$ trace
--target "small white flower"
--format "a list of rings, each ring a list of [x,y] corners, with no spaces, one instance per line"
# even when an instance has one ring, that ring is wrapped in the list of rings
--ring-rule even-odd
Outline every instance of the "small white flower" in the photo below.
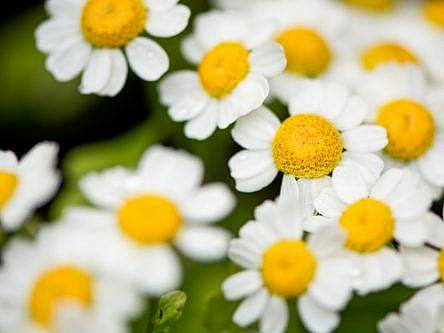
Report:
[[[13,231],[19,228],[34,211],[34,210],[43,205],[55,194],[60,182],[60,176],[56,168],[58,148],[57,144],[48,142],[44,142],[36,145],[19,161],[14,153],[10,151],[0,151],[0,210],[1,226],[8,231]]]
[[[389,141],[383,155],[387,167],[396,166],[408,166],[420,174],[438,196],[444,185],[444,159],[444,94],[444,88],[434,88],[428,85],[422,72],[416,66],[402,66],[388,65],[379,68],[369,74],[359,87],[360,95],[367,101],[370,106],[369,120],[386,128]]]
[[[309,0],[287,1],[278,0],[265,2],[261,5],[255,6],[255,15],[274,21],[275,27],[273,37],[284,49],[287,61],[287,66],[285,72],[271,80],[271,94],[287,103],[302,85],[314,79],[329,79],[331,73],[334,69],[338,60],[339,51],[342,47],[347,26],[347,18],[343,10],[334,3],[323,0]]]
[[[267,201],[255,210],[255,221],[248,222],[240,230],[240,238],[232,241],[229,250],[229,257],[244,270],[226,279],[222,286],[225,297],[230,300],[239,300],[245,298],[234,313],[233,321],[244,328],[259,320],[259,332],[264,333],[282,333],[286,331],[289,315],[287,300],[296,300],[299,314],[304,325],[310,332],[321,333],[331,332],[339,325],[340,319],[338,312],[344,309],[352,294],[352,279],[353,265],[347,257],[341,255],[341,250],[332,246],[330,240],[332,236],[322,230],[310,236],[307,241],[303,240],[302,222],[307,216],[303,205],[294,200],[280,200],[276,202]]]
[[[400,306],[400,314],[391,313],[377,325],[380,333],[404,333],[408,332],[417,333],[438,333],[444,331],[444,324],[442,320],[444,316],[444,289],[442,285],[437,284],[420,291],[408,301]]]
[[[176,121],[186,121],[185,130],[186,137],[202,140],[207,138],[218,128],[225,129],[240,117],[247,114],[261,106],[269,94],[269,84],[267,78],[277,75],[285,68],[285,57],[282,49],[276,42],[267,42],[272,32],[272,26],[270,22],[252,19],[241,13],[213,11],[197,17],[194,34],[184,41],[183,50],[190,62],[198,65],[198,71],[180,71],[172,74],[163,80],[159,87],[161,102],[169,107],[168,112],[171,118]]]
[[[355,287],[361,295],[387,288],[402,278],[403,266],[398,252],[389,246],[394,238],[403,245],[412,246],[421,246],[426,240],[428,232],[425,221],[429,216],[427,212],[431,205],[432,199],[430,189],[424,185],[419,176],[408,169],[403,169],[391,169],[385,172],[377,182],[373,184],[369,183],[362,177],[357,174],[330,188],[325,188],[314,202],[315,210],[322,215],[306,220],[305,229],[311,231],[326,227],[333,235],[335,230],[341,230],[346,236],[346,243],[341,238],[334,241],[347,250],[357,263],[358,271],[356,278]]]
[[[94,253],[94,244],[91,237],[84,237],[79,234],[72,235],[57,227],[41,230],[35,242],[14,239],[5,249],[2,267],[0,271],[0,332],[76,333],[80,332],[91,333],[108,332],[123,333],[127,331],[127,322],[132,316],[137,315],[140,309],[140,303],[136,292],[127,286],[107,275],[102,274],[101,268],[103,264]]]
[[[143,292],[156,296],[178,287],[182,278],[180,260],[173,249],[173,245],[186,256],[197,261],[210,262],[224,258],[231,237],[227,230],[213,225],[228,215],[234,207],[235,199],[226,185],[219,183],[202,185],[204,170],[201,160],[183,151],[178,151],[160,146],[155,146],[148,149],[142,158],[136,171],[132,171],[119,167],[100,173],[89,174],[81,182],[81,189],[90,202],[96,205],[99,209],[79,208],[68,211],[65,222],[71,227],[84,228],[96,235],[101,235],[104,245],[98,247],[97,252],[111,261],[109,269],[134,285]]]
[[[139,36],[145,31],[149,34],[156,37],[169,37],[177,35],[187,26],[190,15],[190,11],[188,7],[178,4],[178,0],[47,0],[46,5],[50,18],[36,29],[37,48],[48,55],[46,67],[58,81],[68,81],[73,79],[83,72],[80,90],[83,94],[96,94],[102,96],[115,96],[120,92],[126,82],[128,67],[122,48],[124,49],[130,68],[142,79],[148,81],[156,81],[169,69],[169,58],[163,48],[154,41],[148,38]]]
[[[232,132],[234,140],[246,149],[233,156],[229,162],[231,174],[236,181],[236,188],[243,192],[254,192],[268,186],[276,177],[280,171],[284,173],[283,192],[296,191],[296,196],[309,205],[322,188],[329,185],[331,172],[333,182],[336,187],[358,174],[362,174],[371,181],[378,178],[383,168],[383,161],[374,154],[384,148],[387,143],[386,133],[383,127],[362,124],[367,114],[368,108],[362,99],[351,94],[344,86],[313,81],[299,90],[291,101],[289,108],[290,116],[281,124],[278,118],[266,108],[262,108],[238,120]]]

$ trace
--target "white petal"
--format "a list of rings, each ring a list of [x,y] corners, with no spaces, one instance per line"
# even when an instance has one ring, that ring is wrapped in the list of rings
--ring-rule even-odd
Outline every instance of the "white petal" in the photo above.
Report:
[[[210,100],[210,101],[202,112],[196,117],[187,122],[184,130],[187,137],[192,139],[201,140],[207,139],[210,135],[211,136],[216,129],[217,125],[217,121],[219,108],[217,100]]]
[[[444,248],[444,223],[442,219],[436,215],[432,213],[428,213],[424,218],[424,223],[427,230],[428,237],[427,242],[436,247],[440,248]]]
[[[310,81],[303,85],[299,90],[295,91],[294,97],[290,100],[289,107],[289,111],[290,115],[311,113],[316,114],[320,114],[321,110],[321,105],[323,98],[324,93],[323,89],[323,85],[318,81]]]
[[[350,92],[348,88],[342,84],[332,83],[323,83],[323,96],[321,108],[321,115],[326,118],[332,121],[341,114],[346,104]]]
[[[316,215],[316,216],[309,217],[308,219],[304,220],[303,225],[303,230],[310,233],[314,233],[324,228],[327,228],[331,226],[333,226],[338,222],[334,219],[328,218],[320,215]]]
[[[79,26],[75,20],[56,18],[45,21],[39,25],[35,33],[37,47],[40,51],[45,52],[55,51],[61,44],[67,40],[80,35]]]
[[[364,198],[368,196],[369,192],[368,185],[366,181],[361,175],[358,169],[350,165],[342,165],[344,166],[339,166],[334,169],[332,177],[333,188],[334,188],[339,198],[344,202],[350,204]]]
[[[338,117],[333,120],[333,122],[338,129],[342,131],[351,129],[361,124],[364,120],[368,113],[368,105],[361,98],[356,96],[351,96],[348,100],[344,110],[340,113]]]
[[[64,20],[68,17],[80,17],[82,9],[82,1],[74,0],[48,0],[45,4],[46,10],[53,16],[57,17],[62,16]]]
[[[181,5],[177,5],[166,11],[148,11],[147,23],[146,27],[146,31],[150,34],[157,37],[171,37],[176,35],[183,31],[186,27],[188,23],[190,16],[190,10],[187,6]]]
[[[425,214],[415,219],[410,220],[398,219],[395,224],[395,229],[394,236],[398,242],[405,246],[421,246],[426,242],[427,238],[427,229],[424,222],[425,218]]]
[[[288,307],[285,300],[277,296],[272,296],[269,301],[265,309],[259,325],[261,333],[282,333],[286,330],[288,323],[289,318]]]
[[[218,221],[226,217],[234,208],[236,201],[234,196],[226,185],[221,183],[211,183],[213,184],[206,185],[199,189],[188,198],[182,207],[182,213],[185,218],[194,223],[209,223]]]
[[[230,246],[228,252],[228,257],[233,261],[239,265],[245,268],[250,269],[255,269],[259,267],[262,260],[262,255],[260,251],[250,243],[246,241],[238,239],[231,240]]]
[[[277,130],[281,124],[279,120],[269,109],[262,107],[255,111],[254,111],[238,120],[232,131],[232,135],[234,140],[243,147],[247,149],[270,149],[271,143]]]
[[[405,170],[395,168],[391,168],[383,174],[374,186],[371,191],[371,197],[379,200],[383,200],[387,198],[398,186],[402,179],[403,179]]]
[[[182,228],[176,238],[175,243],[176,245],[183,254],[192,259],[203,262],[210,262],[219,260],[226,256],[227,251],[231,237],[230,233],[223,228],[211,227],[195,227],[187,226]]]
[[[417,164],[419,169],[426,179],[431,183],[437,185],[441,187],[444,186],[444,170],[440,166],[444,165],[444,147],[432,147],[425,155],[418,159]]]
[[[217,123],[220,129],[225,129],[235,122],[239,118],[247,112],[244,110],[239,108],[237,104],[237,100],[231,96],[225,97],[227,98],[220,99],[219,110],[219,115]]]
[[[269,42],[263,44],[252,51],[249,58],[251,69],[254,72],[264,75],[268,77],[272,77],[281,73],[285,69],[286,65],[286,60],[284,52],[282,47],[280,44],[273,42]]]
[[[268,96],[269,94],[269,88],[268,81],[260,74],[251,73],[240,83],[239,83],[232,93],[232,98],[237,101],[237,105],[241,110],[245,110],[243,114],[245,114],[260,107]]]
[[[143,0],[145,4],[148,9],[148,11],[166,11],[170,9],[174,6],[180,1],[178,0]]]
[[[380,157],[375,154],[369,153],[360,153],[344,152],[340,165],[345,164],[349,164],[355,167],[359,171],[361,175],[366,181],[371,188],[380,177],[382,172],[384,168],[384,161]]]
[[[51,72],[58,81],[69,81],[78,76],[87,64],[91,51],[92,47],[81,39],[74,38],[66,41],[58,47],[56,51],[50,54],[46,62],[46,69]]]
[[[254,293],[263,286],[262,278],[261,274],[256,270],[245,270],[247,271],[242,271],[231,276],[224,281],[222,285],[222,290],[226,299],[231,300],[238,300]]]
[[[439,279],[439,270],[438,266],[439,252],[427,247],[409,248],[405,247],[401,249],[401,257],[403,261],[404,267],[403,283],[412,288],[424,287],[433,283]]]
[[[332,225],[321,229],[310,235],[308,239],[308,244],[311,250],[320,258],[325,258],[335,256],[343,253],[342,249],[347,237],[346,233],[340,226],[336,225]]]
[[[242,302],[236,310],[233,316],[233,322],[242,327],[246,327],[250,325],[259,319],[262,315],[268,302],[270,297],[268,291],[264,288],[262,288],[255,293],[251,295]]]
[[[270,246],[278,240],[278,238],[275,234],[270,225],[266,223],[257,223],[254,221],[250,221],[245,224],[240,228],[239,232],[239,236],[244,240],[249,242],[255,246],[257,252],[262,252],[266,250]]]
[[[201,86],[199,80],[198,74],[194,71],[188,70],[181,70],[168,75],[162,80],[158,86],[158,90],[160,95],[160,99],[162,104],[170,106],[180,102],[183,99],[196,92],[201,90]]]
[[[334,330],[339,324],[340,320],[339,316],[336,312],[328,310],[320,306],[308,295],[304,295],[299,298],[298,303],[298,308],[299,314],[304,325],[307,329],[313,332],[320,333],[328,333]]]
[[[175,121],[179,122],[184,121],[191,120],[198,117],[208,106],[210,102],[209,96],[202,90],[199,88],[190,93],[179,100],[168,109],[168,113],[171,118]]]
[[[276,177],[278,173],[278,169],[274,168],[275,169],[269,169],[257,175],[248,178],[236,179],[236,189],[241,192],[250,193],[258,191],[264,188],[270,184]]]
[[[167,54],[164,49],[155,42],[149,39],[142,37],[138,37],[126,45],[125,49],[131,69],[142,79],[148,81],[156,81],[169,69],[169,59]]]
[[[111,53],[106,49],[97,49],[92,52],[90,57],[89,62],[83,74],[82,78],[82,82],[80,88],[80,93],[85,94],[98,93],[104,89],[107,83],[110,78],[111,72]]]
[[[121,50],[117,49],[109,50],[111,58],[111,66],[110,73],[108,81],[103,89],[99,93],[99,95],[113,97],[117,95],[122,89],[125,84],[127,78],[128,70],[128,66],[126,61],[124,55]]]
[[[339,217],[346,208],[346,204],[341,201],[336,193],[332,187],[329,187],[324,189],[314,201],[314,206],[317,211],[322,215],[329,217]]]
[[[10,151],[4,151],[0,150],[0,168],[5,171],[9,171],[13,172],[17,170],[16,169],[19,163],[17,157],[14,152]]]
[[[205,55],[206,51],[194,35],[191,35],[187,36],[182,39],[181,48],[182,53],[187,61],[191,63],[191,64],[198,65],[201,61],[202,59]]]
[[[375,125],[362,125],[355,128],[348,130],[342,133],[342,137],[344,148],[353,152],[360,152],[364,153],[369,152],[374,152],[378,151],[382,149],[388,144],[388,140],[386,131],[383,127]]]

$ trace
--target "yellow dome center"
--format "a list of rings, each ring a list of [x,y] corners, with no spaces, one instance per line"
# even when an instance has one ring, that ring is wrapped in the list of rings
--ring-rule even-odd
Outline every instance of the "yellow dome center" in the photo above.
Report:
[[[419,62],[415,55],[414,55],[408,50],[400,45],[393,43],[382,43],[374,46],[365,51],[362,55],[362,62],[365,69],[369,70],[373,70],[379,66],[391,62],[395,62],[400,64],[411,63],[417,64]]]
[[[383,12],[392,9],[394,5],[394,0],[341,0],[344,2],[350,5],[352,5],[360,8],[366,10],[376,12]]]
[[[236,42],[225,42],[216,46],[205,55],[199,67],[199,73],[201,82],[205,90],[212,96],[216,98],[220,98],[232,92],[239,83],[243,81],[249,72],[250,67],[248,50],[241,44]]]
[[[271,293],[279,295],[286,298],[292,298],[297,296],[306,291],[315,274],[317,264],[315,257],[303,241],[283,241],[273,245],[263,254],[262,273],[264,283]]]
[[[75,302],[79,305],[87,308],[91,306],[93,299],[93,283],[92,279],[88,273],[75,267],[67,266],[54,268],[38,278],[32,290],[29,301],[29,310],[32,317],[38,324],[49,328],[53,323],[56,308],[61,302],[66,301]]]
[[[329,46],[325,39],[319,33],[307,28],[294,28],[282,32],[276,39],[277,42],[283,46],[287,60],[287,70],[299,74],[309,77],[316,77],[325,72],[328,68],[330,64],[332,56]]]
[[[372,199],[363,199],[348,206],[340,218],[340,223],[347,233],[348,237],[346,245],[351,250],[364,253],[377,251],[392,240],[394,233],[394,219],[390,209],[385,203]]]
[[[429,149],[433,142],[435,134],[435,123],[433,118],[428,109],[416,102],[411,100],[397,100],[387,104],[380,108],[376,122],[380,125],[386,128],[388,136],[389,142],[385,150],[391,157],[402,160],[407,161],[413,160],[423,155]]]
[[[290,174],[298,178],[318,178],[329,174],[337,165],[340,161],[342,156],[343,146],[342,140],[339,132],[333,124],[323,117],[312,114],[297,114],[285,120],[276,133],[273,142],[272,147],[275,164],[279,170],[287,174]]]
[[[17,176],[11,173],[3,171],[0,171],[0,209],[8,202],[13,195],[16,189],[19,182],[19,180]]]
[[[181,226],[181,218],[178,209],[173,203],[166,199],[158,196],[150,195],[142,195],[129,200],[121,207],[118,213],[118,221],[120,228],[124,234],[139,243],[144,245],[156,243],[166,243],[172,240]]]
[[[430,0],[425,3],[424,8],[424,14],[427,20],[438,27],[444,29],[444,0]]]
[[[95,46],[107,48],[118,48],[124,46],[140,34],[143,30],[145,26],[147,18],[147,10],[141,0],[89,0],[84,6],[81,19],[81,24],[83,33],[86,40]]]
[[[444,282],[444,249],[441,249],[440,254],[438,260],[438,267],[440,275],[440,280]]]

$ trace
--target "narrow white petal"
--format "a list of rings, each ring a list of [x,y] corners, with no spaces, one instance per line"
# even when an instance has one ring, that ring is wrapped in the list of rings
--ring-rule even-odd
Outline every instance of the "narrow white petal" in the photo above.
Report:
[[[256,321],[262,316],[270,297],[268,291],[264,288],[262,288],[255,293],[251,295],[242,302],[236,310],[233,316],[233,322],[242,327],[246,327],[250,325]]]
[[[335,311],[331,311],[324,308],[317,304],[309,295],[304,295],[299,298],[298,303],[298,308],[299,314],[304,325],[307,329],[313,332],[320,333],[328,333],[332,331],[339,325],[340,319],[339,315]]]
[[[198,74],[194,71],[188,70],[181,70],[168,75],[162,80],[158,86],[158,90],[160,95],[160,100],[162,104],[170,106],[180,102],[183,99],[197,91],[201,90],[201,86],[199,80]]]
[[[217,120],[219,108],[218,101],[214,100],[210,100],[210,101],[205,108],[199,115],[187,122],[184,129],[186,137],[193,139],[199,140],[203,140],[211,136],[216,129],[217,125]]]
[[[179,1],[180,0],[143,0],[149,12],[150,11],[166,11],[174,7]]]
[[[281,73],[285,69],[286,65],[286,60],[284,52],[282,46],[277,43],[273,42],[269,42],[263,44],[252,51],[249,58],[251,69],[254,72],[264,75],[268,77],[272,77]]]
[[[286,330],[288,323],[289,318],[288,307],[285,300],[277,296],[272,296],[269,301],[265,309],[259,325],[261,333],[282,333]]]
[[[380,151],[388,144],[388,140],[386,131],[383,127],[375,125],[362,125],[352,129],[347,130],[342,133],[342,137],[344,148],[353,152],[361,152],[363,153]]]
[[[230,246],[228,252],[228,257],[233,261],[243,267],[249,269],[255,269],[259,267],[261,263],[262,259],[262,253],[255,247],[251,246],[251,243],[243,240],[237,239],[231,240]]]
[[[224,281],[222,285],[222,290],[225,297],[229,300],[238,300],[254,293],[260,289],[263,286],[262,277],[258,270],[245,270],[247,271],[242,271],[231,276]]]
[[[121,91],[125,84],[127,78],[128,70],[128,66],[124,55],[120,49],[114,49],[109,51],[111,58],[111,66],[110,73],[108,81],[103,89],[99,93],[99,95],[104,96],[114,97]]]
[[[366,197],[369,195],[369,190],[368,185],[366,181],[361,175],[358,169],[351,165],[340,165],[334,169],[332,177],[333,188],[334,188],[339,198],[344,202],[350,204]]]
[[[112,56],[108,49],[97,49],[92,52],[90,57],[89,62],[82,76],[82,80],[80,88],[80,93],[85,94],[98,93],[104,89],[108,82],[110,78],[111,72]]]
[[[329,217],[339,217],[346,208],[346,204],[340,200],[337,194],[332,187],[329,187],[324,189],[314,201],[314,206],[317,211],[322,215]]]
[[[269,87],[268,82],[261,74],[250,73],[235,89],[232,93],[232,98],[235,98],[237,100],[238,106],[241,110],[245,110],[244,114],[248,112],[252,111],[260,107],[268,96],[269,94]]]
[[[186,27],[188,23],[191,14],[190,10],[187,6],[183,5],[177,5],[166,11],[148,11],[147,23],[146,27],[146,31],[150,34],[157,37],[171,37],[176,35],[183,31]]]
[[[405,246],[410,246],[414,247],[423,245],[426,242],[428,234],[424,221],[426,218],[424,213],[423,215],[411,220],[397,219],[395,226],[394,236],[396,240],[400,243]]]
[[[319,114],[321,113],[321,108],[323,97],[323,85],[318,81],[311,81],[301,86],[301,88],[295,91],[293,97],[290,101],[289,106],[289,111],[291,115],[298,114],[304,114],[308,113]]]
[[[427,230],[427,242],[434,246],[438,248],[444,248],[444,223],[442,219],[436,215],[432,213],[427,213],[424,219],[424,223]]]
[[[353,96],[348,99],[345,108],[333,121],[337,128],[342,131],[351,129],[356,127],[362,123],[367,115],[369,110],[368,105],[361,98],[356,96]]]
[[[431,284],[435,282],[439,279],[439,268],[438,266],[439,252],[433,249],[426,247],[408,248],[404,246],[401,250],[401,256],[404,266],[403,283],[410,287],[415,288],[423,287]]]
[[[69,19],[54,18],[44,22],[37,27],[35,34],[37,47],[40,51],[45,52],[49,52],[54,51],[67,40],[80,35],[79,26],[77,21]]]

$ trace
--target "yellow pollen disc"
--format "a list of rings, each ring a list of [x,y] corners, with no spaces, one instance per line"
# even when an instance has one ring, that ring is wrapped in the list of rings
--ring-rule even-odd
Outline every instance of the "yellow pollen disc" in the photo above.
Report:
[[[376,123],[386,128],[388,136],[389,142],[385,150],[391,157],[402,160],[407,161],[413,160],[423,155],[430,147],[433,142],[435,134],[435,123],[433,118],[429,111],[423,105],[411,100],[396,100],[385,105],[379,110]]]
[[[32,290],[29,301],[29,310],[32,317],[36,322],[43,326],[47,327],[51,326],[57,305],[65,301],[73,301],[77,304],[86,308],[90,307],[93,300],[93,284],[92,279],[89,274],[75,267],[67,266],[63,266],[48,271],[37,280]]]
[[[181,225],[181,218],[178,210],[175,205],[168,200],[158,196],[150,195],[142,195],[129,200],[121,207],[118,213],[118,223],[123,233],[140,244],[164,243],[169,242],[173,239]]]
[[[309,77],[316,77],[326,71],[330,64],[332,56],[329,46],[323,37],[313,30],[305,28],[294,28],[282,32],[276,39],[277,42],[283,46],[287,60],[287,70],[299,74]]]
[[[411,63],[418,64],[419,62],[417,58],[408,50],[397,44],[393,43],[383,43],[375,46],[369,49],[362,54],[362,63],[365,69],[369,70],[373,70],[380,65],[385,64],[391,62],[396,62],[400,64]]]
[[[125,45],[139,35],[143,30],[145,26],[147,18],[147,11],[141,0],[89,0],[84,6],[81,18],[81,23],[83,34],[86,40],[95,46],[109,48],[118,48]]]
[[[205,55],[199,66],[199,74],[201,82],[205,90],[212,96],[216,98],[220,98],[232,92],[239,83],[243,81],[249,72],[250,67],[248,50],[241,44],[236,42],[225,42],[216,46]]]
[[[279,170],[287,174],[290,174],[298,178],[318,178],[329,174],[337,165],[340,161],[342,156],[343,146],[342,140],[339,131],[325,118],[317,115],[309,114],[297,114],[285,120],[276,133],[273,142],[272,147],[275,164]]]
[[[444,29],[444,0],[429,0],[424,6],[424,14],[428,21],[437,26],[443,29]]]
[[[8,172],[0,171],[0,209],[7,203],[14,193],[17,187],[19,180],[17,176],[13,174]]]
[[[279,295],[286,298],[292,298],[297,296],[305,291],[312,280],[315,273],[317,264],[314,256],[303,241],[283,241],[273,245],[263,254],[262,273],[264,283],[271,293]]]
[[[441,281],[443,281],[444,283],[444,249],[441,249],[439,258],[438,259],[438,267],[440,275]]]
[[[348,206],[340,218],[340,223],[346,231],[348,235],[346,246],[350,249],[359,252],[365,253],[377,251],[392,240],[394,232],[394,219],[390,209],[385,203],[372,199],[363,199]]]
[[[342,1],[346,3],[369,11],[380,12],[386,11],[392,9],[394,5],[394,0],[344,0]]]

